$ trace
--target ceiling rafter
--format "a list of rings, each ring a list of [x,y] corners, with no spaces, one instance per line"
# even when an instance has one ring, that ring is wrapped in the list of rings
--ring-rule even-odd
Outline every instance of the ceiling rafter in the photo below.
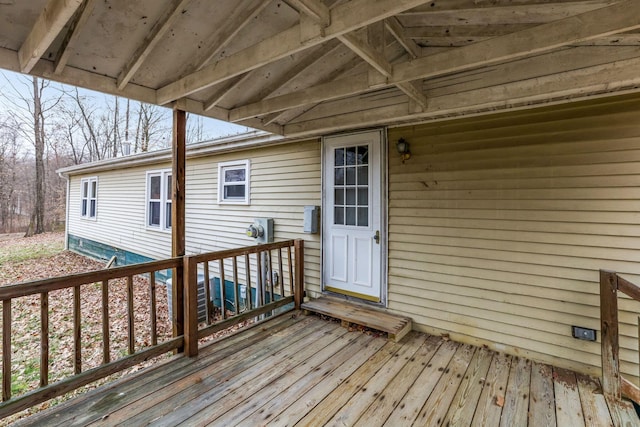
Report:
[[[272,0],[261,0],[252,7],[238,7],[234,9],[233,13],[206,44],[212,48],[191,67],[187,70],[186,75],[203,68],[224,49],[238,34],[242,30],[249,24],[270,4]]]
[[[74,44],[79,39],[80,33],[91,15],[98,0],[84,0],[82,4],[76,12],[69,26],[69,29],[57,53],[54,63],[54,72],[59,75],[62,72],[68,61]]]
[[[254,45],[167,85],[157,90],[157,99],[159,104],[164,104],[199,91],[233,77],[301,51],[305,49],[372,23],[389,17],[422,4],[427,0],[378,0],[372,3],[368,0],[354,0],[350,2],[337,6],[331,10],[331,24],[325,28],[325,37],[302,42],[301,36],[303,32],[300,23],[274,36],[268,38]]]
[[[324,4],[318,0],[286,0],[289,5],[301,13],[304,13],[325,27],[329,25],[331,21],[331,16],[329,8]]]
[[[49,47],[81,5],[83,0],[49,0],[31,30],[18,52],[18,56],[21,72],[26,73],[30,72]]]
[[[411,122],[420,119],[437,119],[469,113],[493,112],[501,108],[531,108],[542,101],[546,106],[552,103],[565,103],[599,92],[622,91],[640,86],[640,76],[636,71],[640,65],[640,57],[597,66],[569,71],[557,74],[517,81],[497,86],[476,89],[467,92],[457,93],[431,98],[429,110],[418,113],[412,112],[406,104],[397,104],[358,111],[288,124],[284,126],[284,136],[302,136],[330,132],[357,127],[388,124],[388,117],[396,117],[396,123]],[[611,76],[620,77],[613,84]]]
[[[182,13],[185,8],[191,0],[173,0],[170,6],[166,8],[163,14],[160,18],[154,25],[149,33],[143,42],[132,56],[123,69],[117,79],[117,84],[119,89],[123,89],[129,82],[165,34],[171,27]]]
[[[612,4],[620,0],[449,0],[445,1],[433,1],[428,4],[423,5],[404,13],[406,15],[410,14],[415,15],[444,11],[450,11],[474,9],[481,9],[510,7],[540,5],[543,6],[555,6],[570,7],[574,5],[580,6],[585,5],[600,5],[604,6]]]
[[[254,78],[253,72],[248,72],[243,75],[237,76],[230,80],[225,82],[222,88],[220,89],[206,101],[203,104],[203,109],[206,111],[210,110],[212,107],[216,106],[232,91],[237,88],[241,86],[248,81]]]
[[[491,39],[471,45],[430,55],[393,66],[393,74],[385,85],[379,87],[386,87],[409,81],[417,80],[503,62],[587,40],[640,28],[640,2],[633,0],[624,0],[616,4],[589,12]],[[370,90],[370,86],[355,78],[350,78],[353,82],[352,88],[343,82],[334,88],[325,87],[321,85],[240,107],[230,111],[230,119],[234,121],[280,111],[305,105],[305,94],[313,94],[307,98],[309,104],[345,97]],[[326,91],[326,98],[322,99],[321,91]],[[343,89],[342,94],[337,90],[338,86]],[[366,75],[358,78],[367,80]]]
[[[401,24],[396,17],[391,17],[384,21],[386,29],[390,32],[395,39],[399,42],[411,57],[413,59],[417,58],[421,56],[421,48],[411,39],[406,36],[405,30]]]
[[[353,59],[352,59],[328,74],[322,79],[322,83],[327,83],[339,78],[345,77],[347,73],[350,73],[359,66],[366,66],[368,65],[363,63],[360,57],[354,55]],[[263,123],[268,125],[276,122],[281,123],[288,121],[302,113],[295,109],[290,109],[286,111],[270,114],[262,118]],[[315,105],[306,105],[305,110],[311,108]]]

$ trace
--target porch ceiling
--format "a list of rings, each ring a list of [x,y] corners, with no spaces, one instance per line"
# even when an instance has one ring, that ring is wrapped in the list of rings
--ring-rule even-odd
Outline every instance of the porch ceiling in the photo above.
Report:
[[[0,0],[0,67],[155,104],[173,106],[192,112],[288,136],[317,135],[338,130],[383,124],[389,125],[574,99],[619,91],[637,91],[640,84],[640,1],[631,0],[215,0]]]

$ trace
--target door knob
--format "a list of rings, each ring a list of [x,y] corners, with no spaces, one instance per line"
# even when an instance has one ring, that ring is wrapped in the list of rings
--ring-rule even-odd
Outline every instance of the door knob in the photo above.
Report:
[[[376,243],[379,244],[380,242],[380,232],[378,229],[373,237]]]

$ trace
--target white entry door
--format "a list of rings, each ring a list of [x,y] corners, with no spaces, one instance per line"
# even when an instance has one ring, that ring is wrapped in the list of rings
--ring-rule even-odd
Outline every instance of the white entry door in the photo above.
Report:
[[[382,263],[385,231],[383,227],[383,197],[382,149],[383,139],[381,131],[370,131],[353,134],[336,136],[324,138],[323,191],[323,281],[325,290],[344,294],[371,301],[379,302],[383,301],[382,279]]]

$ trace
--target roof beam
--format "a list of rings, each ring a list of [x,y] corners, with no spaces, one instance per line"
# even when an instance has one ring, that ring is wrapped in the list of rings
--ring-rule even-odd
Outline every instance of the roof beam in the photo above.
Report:
[[[203,103],[203,107],[204,111],[208,111],[213,107],[218,105],[231,91],[242,85],[247,81],[253,78],[252,71],[243,75],[235,77],[229,81],[225,82],[224,86],[213,95],[209,99]]]
[[[80,33],[91,15],[96,4],[97,0],[84,0],[82,4],[77,10],[69,27],[69,29],[58,51],[54,64],[54,72],[59,75],[63,70],[67,63],[74,43],[78,40]]]
[[[578,70],[524,80],[452,94],[430,98],[429,110],[417,113],[413,112],[407,104],[398,104],[342,114],[284,125],[284,136],[294,136],[313,135],[366,126],[374,126],[387,123],[392,116],[398,124],[403,121],[409,122],[417,120],[447,118],[464,114],[494,113],[500,109],[519,109],[534,108],[540,103],[546,105],[573,102],[597,93],[629,90],[637,93],[640,77],[636,71],[640,66],[640,57]],[[352,105],[349,110],[355,110]]]
[[[164,104],[199,91],[233,77],[275,61],[359,28],[384,19],[422,4],[427,0],[378,0],[374,2],[367,0],[354,0],[331,9],[331,24],[324,29],[325,36],[305,41],[302,38],[303,30],[299,24],[232,55],[163,87],[157,91],[158,104]]]
[[[43,55],[82,3],[82,0],[49,0],[45,6],[18,52],[18,56],[21,72],[28,74]]]
[[[222,27],[217,31],[206,45],[213,47],[205,56],[199,59],[195,65],[189,72],[200,70],[210,62],[215,56],[219,54],[238,33],[250,23],[270,4],[272,0],[262,0],[252,7],[236,7],[232,14]]]
[[[386,83],[380,83],[379,88],[388,87],[399,83],[419,80],[512,60],[587,40],[640,28],[640,0],[626,0],[611,6],[560,20],[456,49],[444,51],[393,66],[392,76],[388,78]],[[315,88],[306,88],[297,92],[247,105],[231,111],[230,118],[235,121],[242,117],[251,117],[302,106],[305,93],[312,93],[317,96],[309,98],[307,104],[324,101],[316,89],[323,90],[324,85],[320,85]],[[360,84],[361,92],[355,92],[355,88],[344,88],[342,95],[334,89],[328,91],[326,100],[341,98],[370,90],[371,86]]]
[[[339,36],[337,38],[370,65],[379,72],[386,77],[391,77],[393,73],[393,67],[386,59],[382,53],[367,42],[364,37],[364,34],[349,33]]]
[[[331,21],[331,16],[329,8],[324,4],[318,0],[286,0],[290,5],[301,13],[304,13],[325,27],[329,25]]]
[[[156,22],[143,42],[129,60],[121,72],[117,79],[117,84],[119,89],[123,89],[133,77],[146,59],[165,34],[171,27],[179,16],[180,16],[190,0],[173,0],[170,6],[164,12],[160,19]]]
[[[392,17],[385,20],[385,26],[392,35],[409,54],[413,59],[417,58],[421,56],[421,48],[411,39],[406,36],[405,29],[401,24],[396,17]]]

